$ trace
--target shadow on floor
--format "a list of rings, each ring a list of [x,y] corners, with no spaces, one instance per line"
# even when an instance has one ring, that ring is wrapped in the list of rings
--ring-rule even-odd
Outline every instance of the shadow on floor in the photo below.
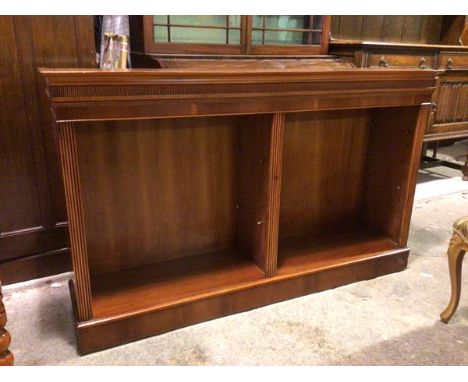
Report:
[[[358,365],[465,365],[468,358],[468,327],[466,324],[466,318],[468,315],[468,308],[464,308],[459,310],[448,325],[444,324],[440,321],[436,321],[433,326],[410,332],[402,336],[381,342],[350,355],[339,361],[339,364]]]
[[[432,171],[428,169],[423,169],[425,170],[419,170],[418,174],[417,183],[425,183],[430,182],[435,180],[448,179],[452,177],[452,176],[447,175]]]

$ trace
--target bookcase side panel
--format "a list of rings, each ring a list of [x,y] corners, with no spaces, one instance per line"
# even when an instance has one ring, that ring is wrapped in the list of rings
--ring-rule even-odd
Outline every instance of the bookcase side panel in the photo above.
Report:
[[[372,225],[389,234],[391,238],[401,246],[406,245],[414,191],[424,131],[427,120],[428,106],[395,109],[393,108],[375,110],[371,130],[371,136],[368,155],[369,159],[366,171],[364,219]]]
[[[58,124],[58,138],[62,172],[65,192],[67,212],[69,224],[69,230],[73,268],[75,275],[75,282],[76,310],[77,318],[81,321],[86,321],[92,319],[91,291],[87,250],[86,233],[83,212],[76,143],[75,132],[73,123]]]

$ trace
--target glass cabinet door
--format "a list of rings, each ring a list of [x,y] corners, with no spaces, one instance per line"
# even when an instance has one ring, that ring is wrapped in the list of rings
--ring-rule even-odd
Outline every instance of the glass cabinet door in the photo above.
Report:
[[[321,16],[253,16],[252,41],[253,45],[275,45],[279,44],[294,45],[303,45],[320,44],[321,28]]]
[[[269,53],[274,51],[273,47],[283,47],[278,51],[282,51],[287,47],[294,48],[296,52],[305,51],[312,53],[326,53],[320,48],[325,38],[328,39],[328,24],[324,29],[324,17],[319,15],[318,16],[308,15],[254,15],[251,20],[251,37],[252,53]]]
[[[238,15],[156,15],[149,17],[151,30],[151,41],[147,45],[152,46],[153,53],[170,53],[180,51],[180,53],[191,53],[195,52],[204,53],[222,53],[241,54],[241,40],[242,18]],[[148,16],[145,16],[145,30],[148,25]]]
[[[240,16],[226,16],[222,15],[210,16],[168,16],[159,15],[153,17],[154,25],[154,42],[158,43],[188,43],[211,44],[240,44],[240,33],[241,27]]]
[[[294,15],[257,15],[253,16],[225,15],[156,15],[153,16],[143,16],[144,24],[144,37],[145,51],[152,54],[218,54],[222,55],[253,54],[281,55],[286,54],[327,54],[330,16]]]

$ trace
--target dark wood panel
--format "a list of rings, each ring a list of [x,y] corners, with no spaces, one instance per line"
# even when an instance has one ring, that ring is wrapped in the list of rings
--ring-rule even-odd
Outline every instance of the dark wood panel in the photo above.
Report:
[[[433,44],[444,43],[441,40],[441,31],[443,18],[447,16],[436,16],[432,15],[430,16],[422,16],[421,31],[420,35],[419,42],[423,44]]]
[[[21,62],[21,71],[23,79],[23,93],[26,99],[28,123],[29,130],[39,130],[33,134],[37,135],[39,140],[35,143],[34,150],[39,152],[34,161],[39,165],[36,171],[38,179],[43,182],[41,204],[48,221],[62,222],[66,220],[65,203],[57,153],[49,114],[45,112],[48,107],[42,85],[37,68],[46,66],[51,67],[94,67],[95,56],[92,17],[54,16],[24,16],[15,18],[16,30],[20,51],[23,58]]]
[[[68,248],[61,249],[22,258],[12,261],[0,262],[0,278],[5,286],[6,285],[26,281],[32,279],[39,278],[72,271],[72,266]]]
[[[402,31],[404,26],[404,16],[384,16],[383,25],[382,37],[382,41],[395,42],[401,42]]]
[[[43,171],[36,175],[36,170],[34,153],[43,149],[40,140],[34,139],[37,134],[37,126],[29,126],[26,110],[27,105],[22,86],[22,77],[19,52],[16,37],[14,17],[1,16],[0,25],[2,38],[1,53],[1,75],[0,80],[1,88],[0,97],[2,112],[0,116],[1,125],[0,130],[0,147],[2,158],[0,162],[1,185],[0,190],[0,227],[1,235],[6,235],[33,227],[40,228],[44,226],[42,201],[39,183],[44,176]],[[2,250],[8,253],[8,249],[2,246]],[[0,257],[2,260],[6,255],[2,253]]]
[[[350,225],[355,223],[360,213],[370,118],[370,111],[342,111],[287,114],[285,124],[283,171],[280,216],[280,237],[285,237],[326,231],[337,226]]]
[[[0,52],[0,104],[2,111],[0,118],[0,149],[2,157],[0,164],[0,260],[4,267],[17,270],[19,264],[26,264],[25,256],[34,256],[31,262],[37,263],[42,254],[56,251],[68,246],[67,228],[63,192],[55,141],[41,78],[37,66],[58,67],[94,67],[95,54],[92,16],[0,16],[0,33],[2,37]],[[45,275],[43,266],[40,273],[27,266],[32,275],[20,271],[15,280],[25,280],[38,274]],[[70,260],[60,261],[53,265],[49,258],[43,262],[51,266],[51,272],[61,269],[63,264]],[[6,261],[14,261],[21,258],[18,266],[5,264]],[[63,256],[68,256],[67,251],[61,252]]]
[[[340,20],[339,25],[339,37],[337,38],[344,39],[348,39],[359,38],[361,34],[362,20],[363,16],[339,16]]]
[[[432,98],[433,106],[430,113],[425,135],[424,140],[428,142],[436,140],[448,140],[467,136],[468,122],[468,70],[447,70],[440,73],[437,80],[437,86]],[[468,63],[468,56],[467,52],[441,52],[439,59],[439,66],[443,67],[448,65],[452,66],[461,66]]]
[[[87,232],[90,267],[93,273],[100,273],[188,255],[232,248],[236,241],[238,170],[239,120],[235,117],[220,118],[178,119],[150,121],[101,123],[89,124],[77,129],[77,138],[79,157],[79,168],[82,186],[85,222]],[[114,171],[106,171],[110,166]]]
[[[361,26],[360,39],[370,41],[380,41],[382,37],[383,23],[385,16],[361,16],[363,17]]]
[[[340,22],[341,16],[331,16],[331,24],[330,29],[331,37],[334,38],[339,38],[339,34]]]
[[[468,119],[468,78],[461,81],[443,81],[440,83],[440,87],[436,101],[437,107],[434,122],[436,124],[444,124],[458,122],[466,122]]]
[[[33,227],[16,231],[3,233],[0,237],[0,241],[3,247],[2,255],[0,261],[1,262],[18,260],[36,253],[36,251],[40,251],[39,253],[51,251],[62,248],[68,247],[68,223],[56,225],[53,229],[48,229],[43,226]]]
[[[441,35],[440,40],[441,44],[456,45],[460,44],[460,38],[463,31],[465,27],[465,15],[448,15],[443,17],[441,28]]]
[[[366,171],[364,214],[364,221],[382,232],[386,232],[390,238],[401,245],[406,245],[415,185],[415,175],[419,166],[419,156],[422,146],[422,139],[427,121],[429,105],[420,108],[400,108],[396,114],[395,109],[381,109],[374,112],[370,134],[370,141]],[[387,165],[389,160],[396,166]]]
[[[421,35],[421,31],[423,16],[411,15],[413,16],[404,16],[403,28],[401,35],[401,42],[407,43],[416,42],[420,42]]]
[[[443,16],[431,15],[423,16],[419,15],[403,16],[397,16],[393,15],[381,16],[376,15],[360,16],[355,15],[351,16],[332,16],[332,35],[333,39],[364,41],[377,41],[403,43],[414,43],[433,44],[444,43],[441,38],[442,28],[442,24],[446,22],[446,18],[451,16]],[[458,43],[451,43],[454,45]]]

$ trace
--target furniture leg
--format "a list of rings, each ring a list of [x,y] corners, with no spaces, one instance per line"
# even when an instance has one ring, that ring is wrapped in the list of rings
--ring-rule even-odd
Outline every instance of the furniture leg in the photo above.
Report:
[[[453,234],[451,238],[448,250],[448,256],[449,270],[451,282],[451,296],[450,301],[446,309],[441,313],[440,317],[442,322],[446,323],[450,320],[458,306],[461,292],[461,274],[463,257],[468,249],[468,218],[464,217],[457,220],[453,226]]]
[[[11,341],[11,337],[9,333],[5,328],[7,320],[6,312],[2,300],[3,297],[1,289],[1,281],[0,283],[0,366],[12,366],[14,361],[13,355],[8,349]]]
[[[468,181],[468,154],[467,154],[465,159],[465,163],[462,169],[463,176],[462,179],[464,181]]]
[[[435,141],[434,144],[433,148],[433,152],[432,157],[434,158],[438,157],[437,156],[439,145],[439,141]]]
[[[455,247],[448,255],[449,268],[451,283],[451,296],[450,301],[447,307],[441,314],[441,319],[444,323],[448,323],[448,322],[455,312],[458,306],[461,294],[461,277],[462,261],[465,253],[466,252],[459,247]]]
[[[427,151],[429,147],[429,143],[428,142],[424,142],[426,143],[423,143],[422,154],[423,157],[427,155]]]

